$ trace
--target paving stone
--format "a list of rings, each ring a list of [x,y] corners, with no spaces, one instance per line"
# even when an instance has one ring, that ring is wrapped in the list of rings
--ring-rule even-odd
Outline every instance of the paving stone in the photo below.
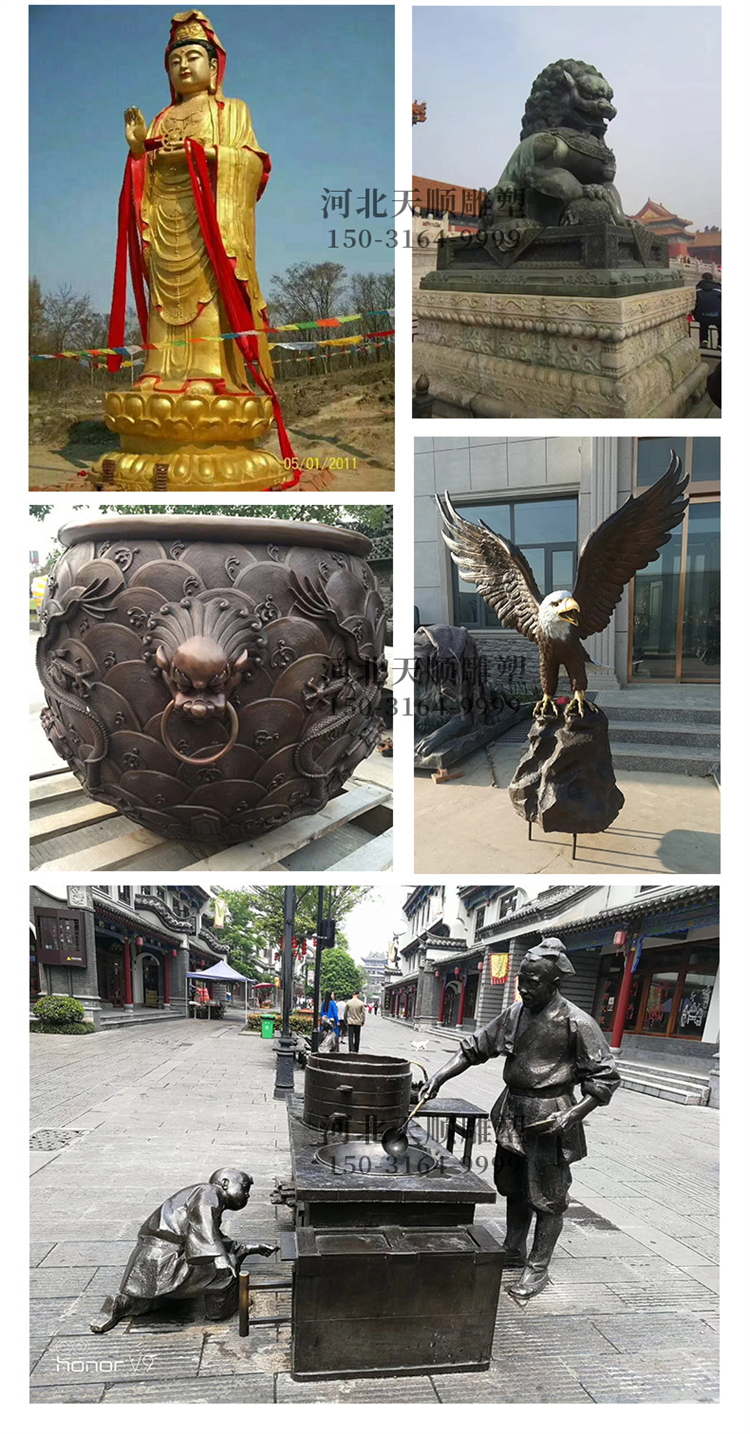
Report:
[[[30,1246],[30,1267],[35,1267],[41,1264],[42,1262],[54,1247],[54,1242],[32,1242]]]
[[[281,1373],[277,1376],[276,1403],[330,1403],[334,1398],[336,1403],[369,1404],[394,1403],[401,1404],[427,1403],[438,1404],[438,1397],[429,1377],[423,1376],[325,1380],[315,1381],[295,1381],[289,1373]]]
[[[595,1329],[616,1349],[624,1353],[656,1348],[661,1352],[668,1348],[678,1350],[704,1350],[718,1346],[718,1340],[714,1331],[710,1330],[705,1321],[684,1310],[677,1317],[673,1314],[643,1314],[639,1312],[629,1315],[603,1316],[594,1318]]]
[[[517,1362],[512,1355],[504,1361],[495,1357],[489,1371],[461,1374],[435,1374],[432,1379],[441,1403],[566,1403],[591,1403],[592,1399],[576,1378],[572,1377],[561,1359],[551,1358],[536,1366],[530,1366],[523,1359],[523,1370],[519,1371]]]
[[[106,1388],[103,1401],[108,1404],[121,1402],[137,1404],[171,1402],[175,1403],[236,1404],[245,1403],[270,1404],[274,1403],[274,1375],[258,1373],[221,1378],[187,1379],[160,1383],[136,1382]]]
[[[200,1376],[254,1373],[272,1373],[291,1370],[291,1334],[289,1326],[265,1326],[251,1329],[248,1338],[240,1338],[236,1327],[206,1336],[200,1368]]]
[[[520,1311],[510,1297],[501,1299],[496,1322],[493,1355],[495,1359],[507,1359],[511,1350],[514,1358],[525,1361],[527,1356],[558,1355],[565,1357],[575,1351],[603,1352],[612,1348],[612,1344],[598,1328],[599,1318],[594,1324],[590,1318],[558,1316],[549,1319],[540,1312],[532,1313],[531,1309]],[[514,1312],[508,1307],[514,1304]],[[608,1317],[601,1316],[602,1322]]]
[[[30,1270],[30,1295],[32,1300],[38,1298],[54,1298],[69,1295],[78,1295],[90,1285],[96,1273],[95,1266],[87,1267],[53,1267]]]
[[[699,1265],[685,1268],[686,1275],[690,1276],[698,1283],[703,1285],[708,1289],[718,1294],[720,1287],[720,1270],[718,1266]]]
[[[615,1312],[622,1312],[630,1306],[613,1288],[598,1283],[586,1284],[577,1283],[561,1284],[552,1279],[539,1298],[544,1300],[543,1310],[544,1316],[571,1315],[585,1315]],[[501,1298],[507,1305],[509,1312],[518,1311],[519,1307],[507,1292],[507,1283],[512,1283],[506,1275],[506,1281]],[[704,1296],[709,1293],[703,1290]]]
[[[102,1383],[98,1384],[94,1383],[90,1385],[77,1384],[73,1386],[65,1386],[57,1385],[32,1387],[29,1392],[29,1400],[30,1404],[50,1403],[54,1404],[65,1403],[100,1403],[104,1396],[106,1386]]]
[[[609,1287],[616,1293],[623,1304],[629,1308],[643,1310],[665,1308],[715,1313],[717,1302],[716,1293],[692,1278],[666,1274],[665,1279],[643,1285],[632,1282],[617,1284],[612,1282]]]
[[[191,1377],[197,1375],[203,1343],[201,1336],[174,1335],[135,1341],[129,1333],[122,1333],[115,1329],[105,1338],[93,1335],[77,1338],[54,1338],[33,1371],[32,1385],[84,1385],[89,1382],[143,1381],[145,1374],[152,1381]]]
[[[120,1263],[125,1264],[131,1252],[132,1246],[126,1242],[83,1241],[57,1243],[42,1264],[42,1268],[90,1265],[114,1265]]]
[[[667,1359],[658,1366],[646,1360],[636,1362],[633,1355],[610,1355],[585,1361],[572,1360],[573,1370],[581,1385],[597,1403],[650,1403],[713,1402],[719,1399],[719,1383],[715,1367],[707,1361],[701,1361],[692,1350],[685,1351],[683,1360],[676,1358],[673,1350]]]

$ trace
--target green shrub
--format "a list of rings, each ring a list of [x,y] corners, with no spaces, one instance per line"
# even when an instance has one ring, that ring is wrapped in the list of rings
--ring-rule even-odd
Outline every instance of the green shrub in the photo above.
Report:
[[[252,1032],[260,1033],[262,1019],[273,1015],[275,1032],[281,1029],[282,1023],[281,1013],[273,1013],[269,1011],[264,1013],[258,1012],[249,1013],[245,1030]],[[290,1017],[290,1030],[294,1033],[312,1033],[312,1016],[293,1013]]]
[[[34,1013],[38,1020],[48,1026],[72,1025],[83,1021],[85,1012],[81,1003],[73,997],[60,995],[45,995],[38,999],[34,1008]]]
[[[94,1033],[96,1028],[92,1022],[78,1021],[74,1023],[53,1023],[38,1021],[31,1021],[30,1026],[31,1033],[35,1033],[78,1036]]]

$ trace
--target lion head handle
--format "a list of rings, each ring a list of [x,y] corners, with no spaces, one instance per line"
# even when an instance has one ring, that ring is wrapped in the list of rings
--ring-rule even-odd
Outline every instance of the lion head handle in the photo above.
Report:
[[[198,721],[227,716],[229,699],[245,675],[262,663],[262,652],[266,645],[261,623],[242,601],[215,598],[204,601],[198,596],[165,605],[149,619],[144,643],[147,658],[154,660],[168,686],[176,714]]]
[[[197,720],[224,716],[228,698],[238,685],[249,662],[248,652],[244,649],[235,659],[230,659],[221,644],[209,637],[195,636],[184,641],[171,656],[162,644],[156,649],[155,660],[163,675],[174,701],[176,713]]]

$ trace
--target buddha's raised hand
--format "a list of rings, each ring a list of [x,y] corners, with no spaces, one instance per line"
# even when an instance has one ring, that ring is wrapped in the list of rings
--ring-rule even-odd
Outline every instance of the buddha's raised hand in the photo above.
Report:
[[[144,151],[147,128],[143,113],[136,107],[129,107],[125,112],[125,136],[132,154],[141,155]]]

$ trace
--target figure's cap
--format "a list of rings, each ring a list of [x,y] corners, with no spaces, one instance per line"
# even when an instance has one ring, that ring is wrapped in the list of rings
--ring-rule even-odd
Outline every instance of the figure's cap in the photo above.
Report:
[[[215,52],[218,62],[217,85],[217,98],[222,99],[222,86],[226,65],[226,52],[220,42],[209,19],[197,9],[184,12],[179,12],[172,17],[169,40],[165,54],[165,67],[169,73],[169,56],[174,49],[191,41],[202,44]],[[170,81],[170,90],[174,104],[176,97]]]
[[[575,974],[574,968],[567,956],[566,950],[562,942],[557,938],[549,937],[527,952],[523,959],[522,964],[532,960],[544,960],[554,965],[560,976]]]

